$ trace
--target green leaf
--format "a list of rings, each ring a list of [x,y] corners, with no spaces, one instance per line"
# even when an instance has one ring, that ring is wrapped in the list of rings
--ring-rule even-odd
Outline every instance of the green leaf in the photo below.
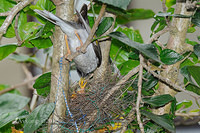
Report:
[[[21,29],[21,34],[20,32],[21,38],[23,41],[31,38],[36,38],[35,34],[36,34],[41,27],[41,25],[35,22],[27,22],[29,23],[25,23],[23,27],[23,29]]]
[[[163,133],[164,131],[163,130],[165,129],[163,129],[159,126],[151,121],[150,121],[148,122],[144,125],[144,127],[145,133]]]
[[[188,66],[188,70],[191,75],[199,86],[200,86],[200,76],[199,75],[200,71],[200,67],[198,66]]]
[[[42,38],[41,37],[34,39],[30,40],[30,41],[33,45],[39,49],[44,48],[48,48],[52,46],[53,44],[50,38]]]
[[[175,132],[175,128],[173,120],[171,120],[168,114],[160,115],[156,115],[150,112],[144,111],[146,110],[141,110],[141,114],[149,118],[153,121],[159,125],[163,127],[167,130],[171,132]]]
[[[40,60],[39,59],[35,57],[31,57],[27,55],[21,54],[13,54],[8,57],[8,58],[15,61],[20,62],[30,62],[39,66],[41,66]]]
[[[98,0],[96,1],[100,1],[100,2],[108,4],[113,6],[116,7],[126,10],[126,9],[129,4],[131,0],[122,0],[124,1],[120,0]]]
[[[24,31],[25,26],[27,22],[27,14],[22,11],[20,11],[20,15],[18,21],[18,33],[20,37],[20,39],[24,40],[27,33],[25,32]]]
[[[14,7],[16,4],[16,2],[15,1],[5,0],[1,0],[0,3],[0,10],[1,14],[3,12],[11,11],[9,10]]]
[[[176,0],[166,0],[166,3],[165,3],[168,8],[172,8],[170,7],[176,4]],[[161,1],[162,1],[163,0],[161,0]]]
[[[163,95],[160,95],[148,98],[143,98],[142,101],[155,107],[159,107],[164,105],[168,103],[174,99],[171,95],[167,94]]]
[[[124,33],[120,32],[113,32],[109,34],[110,37],[111,35],[111,37],[116,39],[128,45],[129,46],[138,50],[148,57],[156,61],[161,63],[161,62],[158,58],[158,56],[155,46],[151,44],[142,44],[135,42],[134,42],[127,37]]]
[[[13,94],[9,93],[7,93],[0,96],[0,115],[4,113],[6,113],[16,111],[21,109],[25,107],[28,103],[30,99],[26,97]]]
[[[198,44],[198,43],[194,41],[190,41],[187,37],[185,41],[188,45],[189,44],[193,46]]]
[[[101,36],[103,34],[112,26],[114,19],[111,17],[106,17],[104,18],[103,19],[101,23],[100,23],[96,32],[97,37]]]
[[[173,50],[169,49],[165,49],[161,51],[160,56],[162,62],[168,65],[174,64],[179,61],[183,59],[184,57],[178,53]]]
[[[46,103],[48,104],[43,104],[38,106],[38,107],[34,109],[32,113],[27,117],[25,122],[24,125],[24,133],[32,133],[42,125],[49,117],[53,111],[55,107],[55,104],[53,103]]]
[[[36,4],[33,6],[32,4],[31,9],[37,9],[51,11],[56,8],[55,7],[55,6],[51,0],[38,0]]]
[[[184,108],[183,109],[191,107],[193,103],[192,102],[191,100],[187,101],[188,100],[184,100],[182,101],[177,103],[176,106],[176,110],[179,110],[180,108]]]
[[[188,70],[188,66],[184,66],[184,67],[180,69],[181,74],[191,83],[194,85],[196,84],[192,81],[191,75]]]
[[[142,89],[145,90],[149,91],[151,89],[158,83],[158,79],[153,76],[149,73],[147,73],[144,75],[144,79],[146,80],[144,80],[142,85]]]
[[[200,56],[200,44],[196,44],[194,47],[194,52],[199,58]]]
[[[17,119],[18,120],[23,119],[27,117],[29,113],[25,110],[21,110],[21,111],[14,112],[10,112],[6,113],[0,115],[0,128],[1,128],[7,124]]]
[[[200,10],[197,10],[192,18],[191,22],[199,27],[200,27]]]
[[[124,63],[120,65],[117,67],[121,69],[120,70],[121,75],[125,75],[131,70],[136,67],[140,64],[140,62],[136,60],[130,60],[123,62]]]
[[[49,73],[46,73],[42,75],[38,78],[36,80],[34,85],[32,86],[36,89],[37,89],[38,94],[42,96],[46,96],[44,97],[48,96],[49,92],[50,94],[51,79],[51,72],[47,72]]]
[[[143,43],[143,40],[141,35],[139,31],[140,30],[135,30],[132,28],[126,28],[128,27],[122,28],[120,27],[116,30],[123,33],[131,40],[139,43]]]
[[[17,46],[18,45],[12,44],[7,44],[3,45],[0,45],[0,61],[6,57],[10,54],[14,52],[16,50]]]
[[[190,84],[186,86],[186,90],[192,91],[193,92],[199,95],[200,95],[200,87],[197,86],[192,84]]]
[[[197,30],[193,27],[189,27],[187,31],[187,33],[193,33]]]
[[[111,12],[114,12],[117,16],[116,21],[118,24],[125,24],[132,21],[136,20],[140,20],[145,19],[153,18],[155,14],[152,10],[148,9],[130,9],[126,11],[123,12],[113,11],[110,8]]]

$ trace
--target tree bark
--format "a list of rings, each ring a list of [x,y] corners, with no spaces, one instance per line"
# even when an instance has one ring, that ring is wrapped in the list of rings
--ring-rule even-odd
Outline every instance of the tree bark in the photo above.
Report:
[[[167,45],[167,49],[170,49],[176,51],[176,52],[182,54],[189,50],[187,49],[189,48],[185,42],[187,31],[189,25],[191,21],[191,19],[189,18],[180,18],[174,17],[170,26],[170,36]],[[174,83],[179,84],[178,79],[180,64],[180,62],[177,62],[177,63],[173,65],[169,65],[163,66],[163,69],[160,75],[170,80]],[[184,1],[179,0],[176,2],[175,13],[176,14],[188,15],[189,16],[193,14],[193,12],[191,11],[187,11],[186,6],[186,0]],[[159,84],[159,88],[156,95],[169,94],[172,96],[175,96],[177,92],[175,90],[164,83],[160,82]],[[170,112],[171,103],[170,103],[165,106],[158,109],[154,110],[154,113],[161,115]]]
[[[60,59],[66,54],[67,50],[66,51],[66,46],[64,38],[64,34],[61,30],[60,27],[56,26],[55,31],[53,37],[53,47],[52,66],[51,86],[50,95],[50,102],[55,102],[55,109],[52,115],[49,119],[49,123],[48,128],[49,132],[61,132],[60,130],[58,121],[62,121],[62,118],[65,118],[66,112],[66,104],[64,100],[63,92],[62,91],[62,87],[63,87],[65,94],[66,98],[68,96],[69,80],[69,62],[67,62],[63,57],[62,64],[59,64]],[[74,0],[55,0],[54,2],[56,5],[56,15],[63,19],[67,21],[71,21],[73,19],[74,11]],[[62,69],[60,69],[60,65],[62,65]],[[61,79],[60,83],[59,79]],[[62,71],[62,72],[59,71],[63,70]]]

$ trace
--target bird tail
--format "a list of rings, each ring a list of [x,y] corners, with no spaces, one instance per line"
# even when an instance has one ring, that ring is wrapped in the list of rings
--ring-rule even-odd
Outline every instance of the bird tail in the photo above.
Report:
[[[45,10],[42,11],[42,10],[35,9],[34,11],[41,16],[51,22],[56,25],[58,25],[58,23],[64,21],[52,13]]]

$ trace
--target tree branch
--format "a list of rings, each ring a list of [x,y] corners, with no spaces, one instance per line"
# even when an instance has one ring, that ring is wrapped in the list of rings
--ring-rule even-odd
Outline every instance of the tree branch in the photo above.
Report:
[[[0,90],[0,95],[1,95],[14,89],[18,88],[27,84],[37,79],[40,75],[38,75],[28,80],[26,80],[23,82],[12,86],[12,87],[5,89],[1,91]]]
[[[0,40],[2,38],[3,34],[5,34],[9,25],[11,24],[13,19],[17,13],[33,1],[35,0],[25,0],[21,2],[20,2],[12,8],[9,14],[9,16],[7,11],[6,13],[3,14],[5,15],[8,15],[6,18],[4,22],[0,28]],[[1,15],[3,15],[2,13]]]
[[[138,85],[138,89],[137,98],[136,107],[137,121],[140,128],[141,133],[144,133],[144,127],[140,117],[141,117],[140,110],[141,95],[142,87],[143,72],[143,68],[142,64],[140,64],[139,69]],[[140,63],[144,61],[144,59],[142,55],[140,53]]]
[[[184,92],[192,96],[193,97],[197,98],[198,100],[200,97],[200,96],[195,93],[184,89],[179,85],[175,84],[170,80],[158,74],[151,70],[151,68],[147,66],[143,61],[142,63],[143,67],[155,77],[162,81],[163,82],[172,87],[176,90]]]

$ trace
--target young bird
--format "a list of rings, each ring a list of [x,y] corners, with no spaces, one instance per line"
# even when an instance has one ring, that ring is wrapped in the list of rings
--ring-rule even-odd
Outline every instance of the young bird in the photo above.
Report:
[[[78,21],[77,23],[66,21],[62,19],[48,11],[44,10],[43,11],[35,9],[34,11],[41,16],[56,25],[60,27],[61,29],[65,34],[65,39],[67,48],[67,52],[66,56],[68,56],[72,52],[76,52],[77,49],[84,44],[84,43],[88,37],[90,32],[89,22],[87,16],[87,5],[84,4],[82,8],[80,14],[77,10]],[[73,59],[74,62],[78,73],[80,77],[81,77],[79,82],[80,88],[81,88],[80,93],[84,93],[84,88],[86,84],[84,81],[84,79],[89,73],[93,72],[96,68],[100,66],[101,62],[101,53],[100,46],[94,42],[88,46],[85,53],[79,55]]]

